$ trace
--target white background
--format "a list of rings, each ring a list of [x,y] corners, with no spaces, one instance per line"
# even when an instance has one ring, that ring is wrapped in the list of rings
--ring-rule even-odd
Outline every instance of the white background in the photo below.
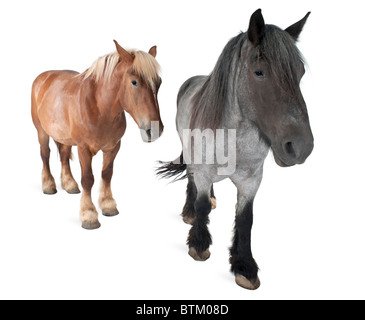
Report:
[[[359,1],[196,1],[141,1],[42,1],[1,1],[0,9],[1,50],[0,55],[1,204],[0,211],[0,299],[335,299],[363,299],[365,282],[364,137],[364,90],[363,3]],[[304,165],[284,169],[276,166],[271,153],[266,161],[264,179],[255,201],[253,236],[253,254],[259,265],[262,285],[257,291],[251,292],[236,286],[228,260],[233,227],[236,190],[228,180],[215,186],[218,207],[211,215],[210,229],[213,237],[212,257],[204,263],[195,262],[188,255],[185,243],[189,229],[179,217],[185,200],[186,181],[173,184],[157,180],[153,171],[157,160],[174,160],[180,153],[181,147],[175,128],[176,95],[181,84],[190,76],[210,73],[226,43],[241,30],[246,32],[250,16],[257,8],[261,8],[266,22],[285,28],[301,19],[308,11],[312,11],[298,44],[309,65],[301,86],[307,104],[315,140],[315,150]],[[113,191],[121,214],[111,219],[100,215],[101,229],[94,231],[82,230],[79,218],[79,195],[69,195],[60,188],[60,165],[55,146],[52,141],[51,166],[58,185],[58,193],[51,197],[41,192],[41,162],[36,132],[30,117],[30,93],[32,82],[39,73],[51,69],[71,69],[83,71],[97,58],[114,50],[113,38],[126,47],[147,50],[155,44],[158,48],[157,60],[161,63],[163,83],[158,97],[166,130],[159,140],[151,144],[144,144],[134,121],[128,116],[128,128],[115,164]],[[94,158],[95,184],[92,197],[97,201],[100,179],[101,153]],[[80,172],[76,148],[72,165],[75,177],[80,182]]]

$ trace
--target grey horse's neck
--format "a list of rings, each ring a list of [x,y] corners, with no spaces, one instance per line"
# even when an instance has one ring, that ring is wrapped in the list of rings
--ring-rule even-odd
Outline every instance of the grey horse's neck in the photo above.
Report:
[[[239,129],[242,122],[246,120],[243,114],[244,107],[239,99],[240,95],[238,91],[240,87],[238,81],[242,81],[242,79],[239,79],[241,65],[240,61],[236,60],[237,61],[233,63],[231,73],[232,73],[227,90],[228,91],[226,105],[223,111],[220,127],[224,129]]]
[[[248,122],[247,116],[245,113],[245,111],[249,102],[247,98],[244,98],[244,90],[243,85],[246,81],[241,77],[245,74],[244,69],[245,68],[243,60],[238,57],[232,57],[233,61],[231,67],[229,81],[227,88],[227,99],[225,107],[223,109],[222,117],[220,127],[224,129],[235,129],[237,130],[241,127],[243,122]],[[235,55],[239,55],[238,51]]]

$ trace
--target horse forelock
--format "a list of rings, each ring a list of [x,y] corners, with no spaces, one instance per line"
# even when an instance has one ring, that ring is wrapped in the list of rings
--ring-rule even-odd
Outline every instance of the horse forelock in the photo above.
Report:
[[[265,60],[270,67],[272,73],[276,81],[281,87],[285,91],[290,94],[296,94],[299,86],[299,81],[298,72],[300,65],[305,63],[304,59],[295,42],[288,33],[273,25],[265,25],[265,35],[261,44],[257,47],[256,58]]]
[[[156,84],[159,80],[160,66],[155,58],[151,54],[141,51],[131,50],[130,52],[134,57],[133,66],[133,70],[137,75],[141,77],[150,88],[154,90],[156,89]]]

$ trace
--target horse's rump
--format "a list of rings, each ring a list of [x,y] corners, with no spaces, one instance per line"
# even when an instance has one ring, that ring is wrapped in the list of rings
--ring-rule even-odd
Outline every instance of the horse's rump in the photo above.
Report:
[[[74,77],[79,73],[69,70],[62,71],[48,71],[41,74],[37,77],[33,83],[32,90],[32,113],[33,121],[37,129],[41,129],[55,140],[65,144],[71,145],[75,144],[72,140],[70,133],[70,128],[68,107],[73,104],[77,96],[78,88],[74,84],[75,80]]]

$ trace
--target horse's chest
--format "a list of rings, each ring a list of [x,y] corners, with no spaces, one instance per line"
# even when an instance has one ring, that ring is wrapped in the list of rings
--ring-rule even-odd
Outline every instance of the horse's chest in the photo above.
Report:
[[[247,131],[237,135],[236,152],[237,166],[242,168],[260,167],[263,163],[269,151],[269,147],[261,140],[257,131]]]
[[[87,127],[79,127],[77,131],[78,139],[78,143],[85,143],[90,146],[90,148],[96,151],[113,149],[115,146],[121,139],[125,132],[126,128],[126,122],[124,114],[123,116],[108,121],[104,120],[96,121],[93,124],[89,123]]]

